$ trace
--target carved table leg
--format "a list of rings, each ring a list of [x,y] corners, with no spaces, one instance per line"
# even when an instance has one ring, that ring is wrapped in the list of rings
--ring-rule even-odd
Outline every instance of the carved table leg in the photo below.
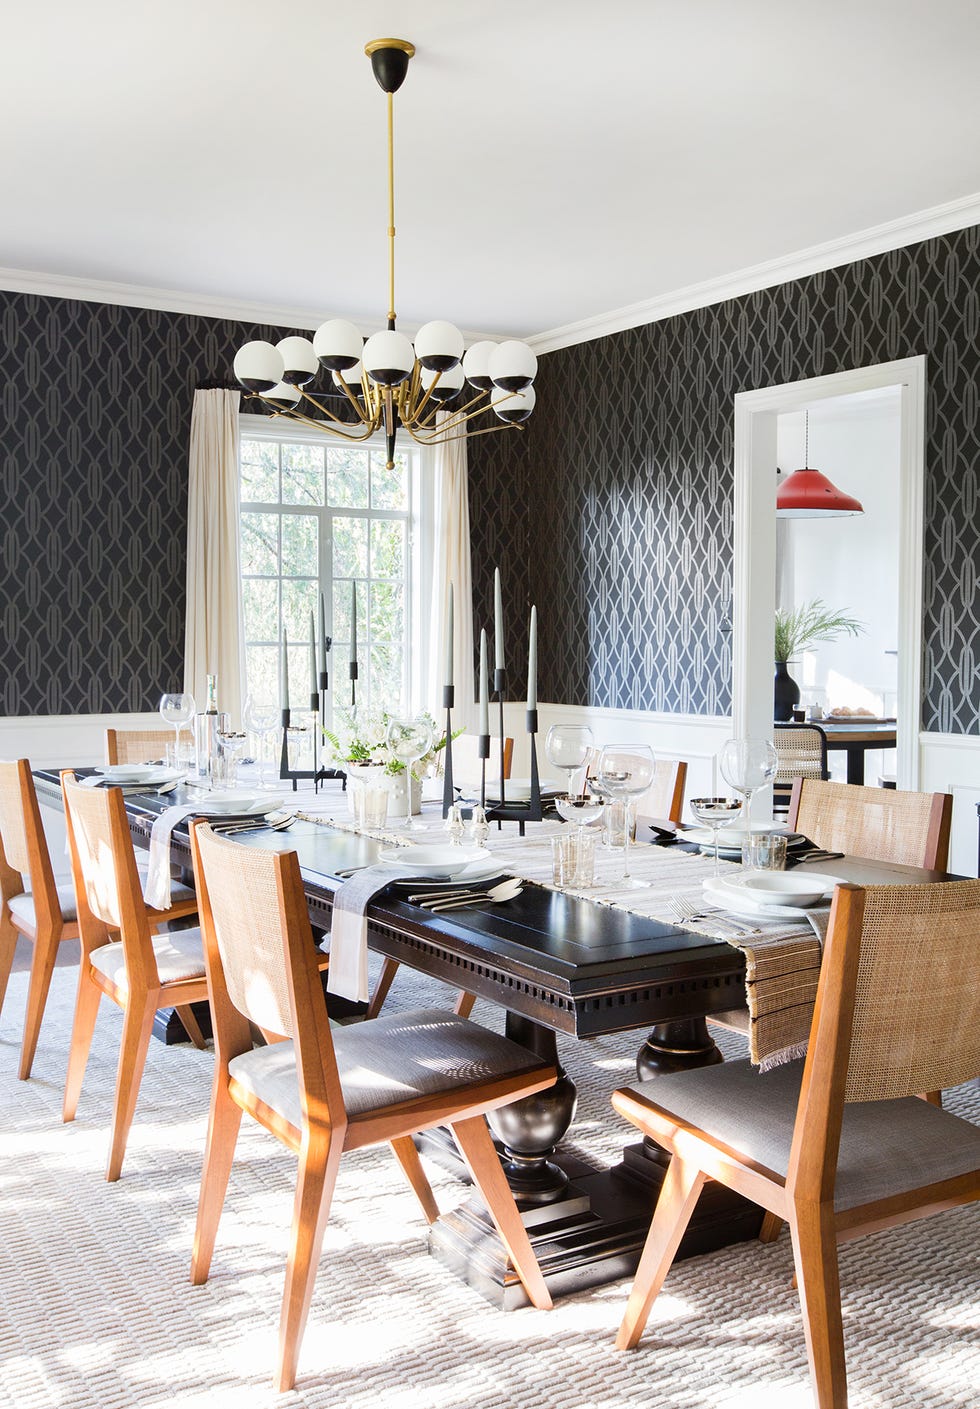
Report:
[[[553,1086],[490,1112],[487,1117],[490,1128],[502,1148],[504,1169],[516,1199],[523,1205],[549,1204],[564,1197],[569,1181],[568,1175],[551,1159],[574,1118],[577,1096],[576,1088],[560,1066],[555,1032],[509,1011],[506,1020],[506,1034],[512,1040],[528,1048],[557,1068],[560,1076]]]

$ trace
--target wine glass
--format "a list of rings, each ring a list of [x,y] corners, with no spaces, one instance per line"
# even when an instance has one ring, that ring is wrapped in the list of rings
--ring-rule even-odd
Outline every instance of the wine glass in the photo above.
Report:
[[[180,729],[194,718],[196,705],[193,695],[189,693],[172,692],[162,694],[158,707],[161,717],[165,723],[173,726],[175,730],[174,758],[176,763],[179,756]]]
[[[633,799],[647,790],[653,782],[655,771],[655,762],[652,750],[647,745],[634,744],[618,746],[607,746],[602,749],[597,767],[597,779],[603,791],[614,799],[623,801],[624,823],[624,838],[623,851],[624,869],[620,884],[627,889],[638,888],[642,883],[631,878],[629,870],[629,851],[632,823],[631,812]]]
[[[219,730],[218,735],[221,750],[222,768],[222,776],[221,780],[226,787],[234,788],[237,782],[237,771],[238,761],[244,752],[248,736],[245,731],[235,731],[229,728]]]
[[[694,817],[711,831],[714,850],[714,874],[717,878],[719,872],[719,829],[739,815],[742,805],[740,798],[722,797],[691,798],[689,804]]]
[[[390,755],[405,766],[407,797],[406,827],[424,831],[424,823],[415,820],[412,814],[412,766],[431,750],[434,739],[433,722],[422,714],[414,718],[394,717],[389,720],[386,731],[385,742]]]
[[[552,765],[568,773],[568,792],[571,793],[571,782],[573,774],[588,764],[594,744],[593,732],[588,726],[570,725],[559,725],[550,726],[546,739],[545,748],[547,758]]]
[[[276,786],[265,782],[266,749],[265,740],[268,735],[274,732],[281,722],[281,712],[278,702],[268,695],[249,694],[246,699],[243,711],[243,723],[246,729],[259,737],[258,763],[259,767],[258,788],[263,789]]]
[[[751,800],[753,793],[773,780],[778,769],[778,754],[772,742],[764,739],[741,738],[725,741],[719,756],[720,770],[725,781],[745,799],[742,817],[744,831],[747,835],[751,830]]]

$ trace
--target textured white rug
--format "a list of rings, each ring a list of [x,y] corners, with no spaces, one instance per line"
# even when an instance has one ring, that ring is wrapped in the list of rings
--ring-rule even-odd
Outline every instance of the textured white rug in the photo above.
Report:
[[[788,1237],[767,1248],[753,1242],[676,1265],[655,1311],[646,1342],[630,1356],[612,1350],[628,1284],[614,1284],[565,1299],[550,1313],[496,1311],[428,1256],[418,1208],[387,1149],[353,1154],[343,1163],[294,1393],[278,1396],[270,1386],[295,1168],[286,1150],[245,1121],[209,1284],[192,1289],[188,1269],[210,1078],[211,1054],[153,1043],[122,1180],[112,1187],[102,1179],[120,1012],[103,1004],[77,1120],[65,1127],[59,1116],[76,971],[57,970],[32,1081],[14,1078],[27,975],[14,976],[0,1023],[0,1406],[4,1409],[142,1409],[173,1404],[182,1409],[376,1409],[678,1409],[809,1409],[811,1402]],[[851,1409],[976,1409],[980,1382],[980,1208],[974,1206],[843,1248],[841,1260]],[[562,1045],[562,1056],[581,1093],[575,1143],[611,1163],[628,1132],[608,1105],[608,1091],[631,1078],[637,1035]],[[448,999],[447,992],[402,970],[388,1002],[404,1007]],[[953,1093],[950,1106],[980,1124],[980,1092],[973,1085]],[[432,1181],[443,1209],[463,1200],[463,1187],[435,1168]],[[474,1017],[497,1026],[500,1012],[480,1003]]]

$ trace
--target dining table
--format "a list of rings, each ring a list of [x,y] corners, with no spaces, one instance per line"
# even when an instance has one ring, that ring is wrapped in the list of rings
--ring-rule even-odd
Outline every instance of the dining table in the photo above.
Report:
[[[868,751],[894,749],[897,741],[897,721],[893,719],[871,719],[852,716],[848,717],[825,717],[817,722],[823,730],[826,737],[828,752],[844,752],[846,756],[846,781],[850,784],[865,784],[865,756]]]
[[[489,1120],[549,1287],[557,1295],[633,1273],[667,1166],[662,1152],[648,1140],[627,1146],[612,1168],[593,1168],[563,1145],[575,1114],[576,1089],[562,1067],[559,1043],[638,1031],[637,1071],[641,1078],[723,1060],[706,1019],[742,1005],[745,995],[745,960],[740,949],[681,921],[671,922],[533,882],[504,905],[478,904],[450,913],[432,913],[409,901],[405,890],[391,887],[368,904],[368,947],[379,955],[502,1007],[507,1034],[554,1064],[560,1077],[550,1090],[496,1112]],[[260,850],[296,850],[315,936],[330,931],[333,897],[345,874],[376,862],[380,842],[328,817],[303,818],[303,794],[297,796],[298,815],[285,831],[256,827],[235,838]],[[430,1229],[430,1250],[495,1304],[506,1309],[524,1304],[524,1294],[480,1201],[472,1197]],[[700,1253],[758,1234],[760,1209],[717,1185],[707,1186],[685,1239],[681,1255]],[[848,856],[832,862],[836,877],[857,883],[902,884],[943,879],[941,874]],[[134,843],[146,848],[154,819],[177,798],[193,805],[193,792],[166,796],[127,792],[125,804]],[[58,770],[40,769],[34,775],[41,802],[61,806]],[[190,867],[187,823],[176,826],[171,839],[172,861]],[[428,1145],[437,1159],[451,1161],[450,1142],[437,1132]],[[687,850],[682,833],[650,832],[661,845]],[[345,807],[337,784],[337,819]]]

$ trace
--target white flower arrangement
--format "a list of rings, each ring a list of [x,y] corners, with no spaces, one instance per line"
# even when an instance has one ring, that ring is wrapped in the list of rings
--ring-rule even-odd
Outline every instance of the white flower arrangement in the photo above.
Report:
[[[387,775],[395,776],[405,771],[406,764],[392,757],[385,743],[388,725],[393,716],[387,710],[375,711],[337,707],[335,711],[335,730],[324,729],[324,738],[331,761],[339,765],[346,763],[383,765]],[[432,727],[435,742],[429,751],[412,765],[412,775],[417,779],[442,774],[446,739],[445,731],[438,733],[435,721],[429,713],[423,711],[417,716]],[[463,729],[453,731],[453,738],[457,737]]]

